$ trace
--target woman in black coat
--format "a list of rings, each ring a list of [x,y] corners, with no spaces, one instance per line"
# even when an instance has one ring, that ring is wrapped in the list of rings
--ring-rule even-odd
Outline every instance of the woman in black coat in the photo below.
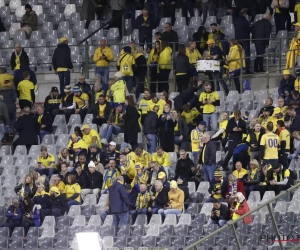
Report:
[[[184,118],[182,117],[180,112],[175,110],[172,111],[173,115],[173,116],[178,125],[175,127],[174,136],[174,140],[175,144],[179,146],[180,149],[184,149],[187,151],[191,151],[190,135],[188,126]]]
[[[163,149],[163,151],[168,152],[174,152],[174,129],[177,124],[176,120],[173,117],[170,111],[170,107],[167,103],[164,107],[164,112],[159,118],[158,122],[158,126],[160,129],[159,134],[160,144]]]
[[[124,120],[124,141],[130,144],[131,144],[133,151],[137,146],[138,148],[138,141],[137,143],[138,135],[139,131],[140,133],[140,126],[138,120],[140,116],[135,106],[135,104],[131,95],[127,96],[126,95],[125,103],[126,107],[126,111],[124,115],[122,116]]]
[[[197,31],[193,35],[193,41],[196,41],[196,47],[199,52],[203,55],[204,51],[207,50],[207,46],[206,42],[208,41],[208,37],[209,33],[206,30],[204,26],[200,26]]]
[[[136,67],[137,65],[134,75],[135,75],[136,85],[136,99],[137,101],[140,95],[140,94],[144,92],[144,87],[145,79],[147,72],[147,62],[145,57],[143,53],[143,47],[138,47],[136,50],[135,60],[136,62]]]

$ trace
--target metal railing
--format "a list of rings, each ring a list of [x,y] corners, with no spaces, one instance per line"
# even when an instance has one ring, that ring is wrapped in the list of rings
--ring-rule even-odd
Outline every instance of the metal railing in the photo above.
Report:
[[[278,195],[263,203],[254,209],[238,218],[237,220],[232,221],[228,221],[227,224],[206,236],[194,243],[189,246],[185,247],[184,250],[197,250],[197,246],[199,246],[212,237],[216,236],[220,233],[225,231],[226,230],[231,229],[237,246],[239,250],[242,250],[242,244],[239,240],[238,234],[236,228],[237,230],[237,223],[242,221],[243,219],[265,207],[267,207],[269,212],[269,216],[271,216],[271,219],[273,227],[274,227],[276,236],[278,240],[279,245],[282,250],[286,249],[284,245],[281,240],[282,238],[282,234],[280,234],[274,215],[274,212],[271,203],[286,195],[288,193],[290,193],[294,191],[298,188],[300,187],[300,183],[298,183],[298,184],[290,188],[284,192],[282,192]],[[292,249],[296,250],[299,249],[299,245]],[[270,238],[274,239],[274,238],[273,234]]]

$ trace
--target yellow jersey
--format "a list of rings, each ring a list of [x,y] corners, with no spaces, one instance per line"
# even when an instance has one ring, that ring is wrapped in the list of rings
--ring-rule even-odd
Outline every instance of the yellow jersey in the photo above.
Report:
[[[298,78],[296,78],[294,82],[294,86],[295,90],[299,92],[300,90],[300,79]]]
[[[297,20],[295,20],[295,23],[300,22],[300,3],[298,3],[295,5],[294,12],[295,12],[297,13],[296,18],[297,16]]]
[[[135,153],[135,157],[134,162],[136,163],[140,162],[138,163],[141,163],[141,167],[144,168],[148,168],[149,165],[151,160],[151,156],[150,153],[146,152],[148,151],[143,150],[142,153],[142,155],[141,156],[137,156]]]
[[[288,130],[286,129],[284,129],[280,132],[279,137],[280,143],[284,141],[286,142],[285,148],[285,152],[289,152],[290,150],[290,134]]]
[[[79,203],[81,202],[80,198],[81,188],[79,184],[77,183],[71,185],[69,184],[65,185],[64,193],[65,193],[67,199],[71,197],[75,194],[79,194],[74,200],[78,201]]]
[[[88,150],[88,147],[83,139],[80,138],[76,143],[78,143],[81,149],[85,149]],[[73,142],[70,138],[70,140],[68,144],[68,148],[71,149],[73,146]]]
[[[163,114],[164,107],[166,103],[163,99],[160,99],[156,102],[158,103],[154,103],[153,101],[149,103],[149,106],[150,110],[153,110],[153,108],[155,105],[159,106],[158,116],[159,116]]]
[[[212,102],[212,103],[210,104],[203,104],[202,109],[203,107],[203,114],[210,114],[215,112],[216,111],[216,107],[212,104],[213,103],[216,101],[219,100],[219,96],[217,92],[205,93],[207,92],[203,92],[200,94],[199,101],[200,102],[202,103],[206,100],[208,100]]]
[[[188,56],[190,64],[193,64],[196,68],[196,65],[197,61],[201,59],[201,55],[200,53],[197,49],[191,50],[190,48],[186,48],[186,55]]]
[[[139,103],[139,107],[138,108],[141,112],[142,115],[144,115],[148,113],[148,112],[152,110],[150,108],[151,106],[153,107],[152,103],[153,105],[152,99],[148,99],[142,98]]]
[[[226,131],[227,126],[228,122],[228,120],[223,120],[225,121],[219,122],[219,129],[224,129],[224,131]],[[226,134],[226,132],[224,132],[223,131],[222,138],[225,138]]]
[[[267,160],[274,159],[278,159],[278,148],[280,144],[280,140],[278,136],[272,132],[267,132],[269,133],[264,134],[261,139],[260,145],[265,147],[265,150],[263,159]]]
[[[202,139],[204,132],[200,131],[198,128],[191,130],[191,140],[192,152],[199,152],[203,146],[203,142]]]
[[[97,115],[101,116],[104,116],[105,114],[105,109],[107,104],[105,103],[103,104],[99,104],[99,114]]]
[[[113,61],[114,57],[112,50],[107,46],[104,48],[98,47],[95,51],[94,55],[93,60],[96,64],[96,67],[108,67],[110,62]],[[106,57],[106,59],[101,59],[101,55],[102,56],[105,55]]]
[[[54,169],[55,167],[55,157],[53,155],[48,153],[46,157],[47,158],[45,158],[41,156],[39,156],[37,162],[45,167],[48,168],[53,164],[54,164]]]
[[[75,104],[76,102],[76,108],[82,109],[83,108],[86,106],[88,106],[89,98],[89,97],[86,93],[82,92],[80,96],[75,96],[74,94],[73,101]]]
[[[163,153],[160,157],[157,153],[153,153],[152,156],[152,161],[156,161],[158,164],[159,165],[165,167],[170,167],[171,165],[170,157],[168,153],[167,152],[163,152]]]
[[[133,56],[130,54],[124,53],[126,54],[121,55],[118,60],[116,65],[120,67],[120,71],[122,72],[123,76],[133,76],[133,65],[135,65],[136,64],[134,56]]]
[[[195,119],[200,115],[199,111],[195,108],[194,108],[189,111],[191,112],[185,112],[183,111],[181,115],[185,120],[188,125],[197,125],[195,121],[193,120]]]
[[[248,174],[248,170],[247,170],[243,168],[241,168],[239,172],[238,170],[233,171],[233,175],[238,179],[242,179],[244,176],[244,175]]]
[[[91,129],[89,134],[88,135],[84,134],[83,135],[83,139],[85,143],[88,147],[92,144],[92,138],[95,137],[97,138],[96,143],[99,147],[100,148],[102,148],[101,140],[99,135],[97,131],[93,129]]]
[[[31,91],[35,89],[34,83],[28,80],[22,80],[18,85],[17,89],[19,92],[19,99],[22,100],[26,100],[32,102]]]

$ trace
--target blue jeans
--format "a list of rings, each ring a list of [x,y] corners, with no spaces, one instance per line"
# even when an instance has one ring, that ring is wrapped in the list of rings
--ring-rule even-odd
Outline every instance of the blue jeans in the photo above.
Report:
[[[132,216],[132,223],[134,224],[138,214],[147,214],[147,208],[142,208],[144,209],[134,210],[130,211],[130,215]]]
[[[218,118],[216,113],[213,113],[209,114],[203,114],[203,119],[206,123],[207,128],[208,132],[210,130],[216,131],[214,132],[218,131],[218,122],[217,120]]]
[[[200,152],[200,151],[196,152],[191,152],[193,153],[194,161],[194,165],[197,165],[198,163],[198,159]]]
[[[42,168],[44,169],[40,168],[36,168],[35,171],[39,173],[41,175],[45,175],[49,177],[49,181],[51,178],[51,177],[54,173],[54,168]]]
[[[151,210],[151,214],[158,214],[159,208],[152,208]]]
[[[125,213],[113,214],[113,226],[118,227],[123,226],[128,224],[129,212],[123,212]]]
[[[69,202],[68,200],[68,205],[69,209],[72,205],[80,205],[80,202],[79,202],[75,200],[71,200]]]
[[[157,142],[157,135],[155,134],[148,134],[146,135],[148,142],[148,146],[150,154],[154,153],[156,152]]]
[[[247,200],[251,192],[256,190],[257,186],[258,185],[244,185],[244,189],[246,196]]]
[[[42,141],[44,136],[52,133],[49,132],[44,130],[41,130],[39,134],[40,140],[41,143]]]
[[[64,90],[65,86],[70,85],[70,71],[68,70],[69,71],[59,72],[57,73],[59,78],[60,84],[60,93],[64,93]]]
[[[165,218],[168,214],[173,214],[180,215],[182,212],[180,210],[176,209],[166,209],[168,210],[163,209],[159,209],[158,211],[158,215],[159,214],[163,217],[161,218]]]
[[[113,125],[109,125],[108,127],[107,125],[106,131],[103,132],[104,137],[102,138],[104,138],[109,142],[111,138],[112,134],[117,135],[121,132],[121,128],[117,126]]]
[[[133,76],[123,76],[123,79],[126,83],[127,89],[129,93],[131,93],[133,89]]]
[[[220,226],[218,227],[220,227],[224,226],[227,222],[227,220],[224,220],[220,219],[219,221],[211,220],[211,223],[209,224],[216,224]]]
[[[97,74],[101,75],[102,87],[103,90],[106,91],[109,89],[108,83],[109,79],[109,67],[96,67],[96,74]]]
[[[106,217],[106,216],[110,214],[108,211],[101,211],[100,213],[101,221],[104,222]]]
[[[211,182],[214,178],[214,173],[216,169],[216,165],[210,165],[212,166],[204,165],[201,167],[203,168],[204,176],[205,181],[207,181]]]

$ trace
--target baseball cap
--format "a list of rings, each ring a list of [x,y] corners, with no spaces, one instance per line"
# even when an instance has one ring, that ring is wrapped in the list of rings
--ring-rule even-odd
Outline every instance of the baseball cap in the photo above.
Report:
[[[158,179],[162,179],[167,176],[166,175],[164,172],[160,172],[157,177]]]
[[[51,92],[58,92],[58,88],[56,87],[52,87],[51,90]]]
[[[200,121],[199,124],[200,125],[206,126],[207,125],[205,121]]]
[[[82,126],[81,129],[82,130],[86,129],[90,129],[90,126],[86,124]]]
[[[116,143],[113,141],[112,140],[109,144],[109,145],[114,146],[116,146]]]
[[[173,179],[170,183],[170,188],[177,188],[178,186],[176,181],[174,180]]]
[[[277,108],[274,108],[273,114],[276,114],[281,113],[281,109],[279,107],[275,107]]]

